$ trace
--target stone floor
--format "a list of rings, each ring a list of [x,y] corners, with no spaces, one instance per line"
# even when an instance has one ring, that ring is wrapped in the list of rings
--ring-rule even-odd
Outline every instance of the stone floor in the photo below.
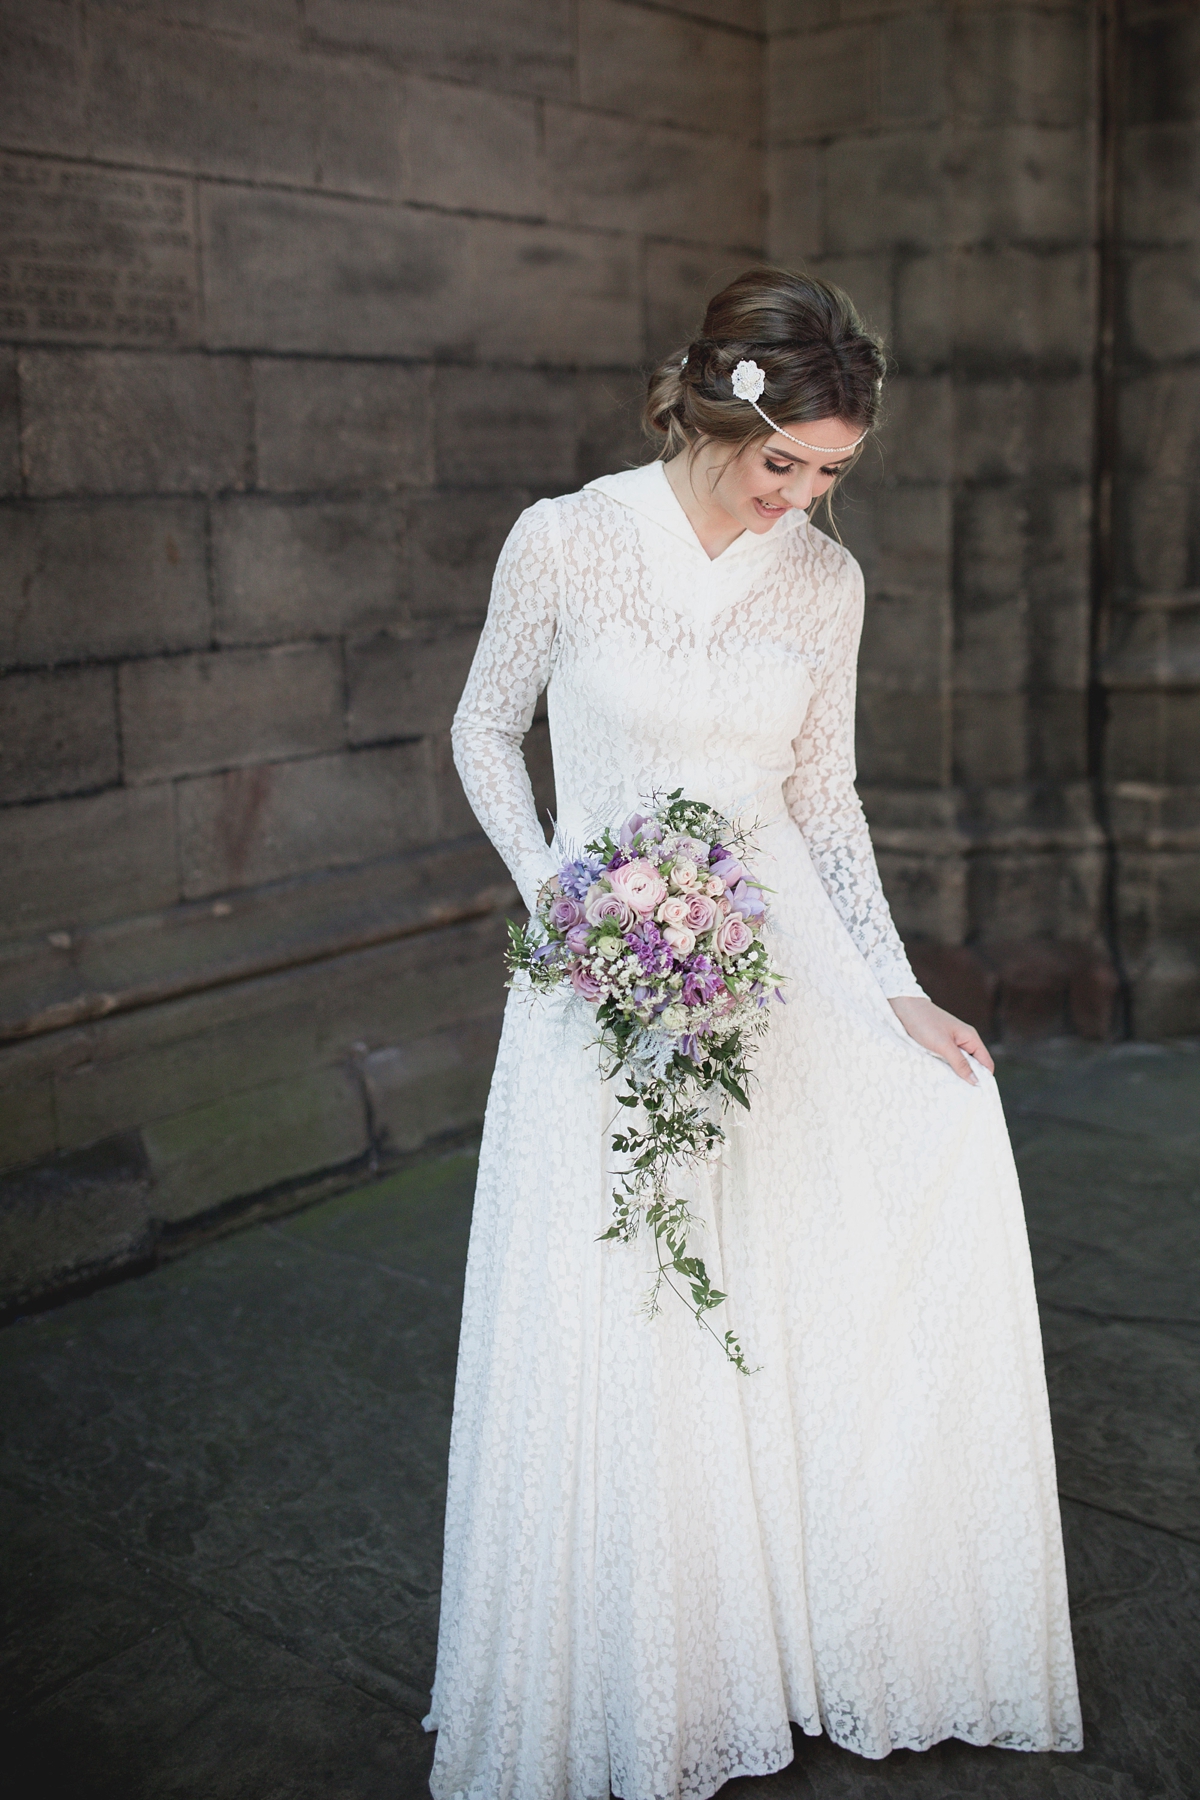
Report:
[[[432,1742],[419,1731],[433,1662],[441,1493],[473,1162],[462,1152],[214,1245],[156,1273],[23,1322],[0,1334],[0,1486],[5,1548],[3,1663],[7,1764],[27,1767],[25,1794],[60,1793],[87,1800],[410,1800],[423,1795]],[[1083,1755],[1032,1757],[953,1744],[868,1764],[819,1740],[798,1740],[795,1763],[775,1778],[729,1784],[723,1800],[891,1800],[891,1796],[1047,1796],[1059,1800],[1195,1800],[1200,1790],[1200,1047],[1084,1053],[1066,1047],[1002,1064],[1002,1080],[1024,1179],[1043,1310],[1087,1736]]]

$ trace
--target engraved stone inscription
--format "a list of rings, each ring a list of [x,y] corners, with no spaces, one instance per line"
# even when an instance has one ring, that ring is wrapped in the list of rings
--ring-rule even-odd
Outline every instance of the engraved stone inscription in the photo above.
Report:
[[[195,341],[198,316],[198,281],[191,191],[188,182],[159,176],[103,170],[76,163],[8,154],[0,156],[0,338],[9,339],[170,345]]]

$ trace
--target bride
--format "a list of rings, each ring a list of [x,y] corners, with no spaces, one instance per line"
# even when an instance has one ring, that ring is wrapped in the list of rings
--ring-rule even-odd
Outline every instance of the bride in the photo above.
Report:
[[[562,856],[672,788],[754,826],[756,873],[774,893],[768,937],[787,994],[756,1057],[752,1112],[730,1120],[721,1153],[683,1177],[699,1245],[754,1374],[740,1375],[682,1307],[644,1316],[653,1247],[596,1241],[612,1220],[614,1084],[601,1079],[590,1010],[518,989],[511,993],[486,1117],[467,1275],[451,1452],[438,1664],[427,1728],[438,1732],[431,1791],[444,1800],[704,1800],[732,1777],[777,1771],[794,1755],[789,1721],[871,1759],[950,1738],[1029,1751],[1078,1749],[1081,1739],[1041,1349],[1020,1195],[990,1058],[977,1033],[922,995],[889,915],[853,780],[855,665],[863,614],[863,578],[853,558],[811,520],[876,424],[884,360],[845,295],[818,280],[759,267],[711,300],[701,336],[652,375],[645,416],[660,459],[532,507],[517,520],[499,561],[486,625],[454,725],[457,766],[472,805],[530,907]],[[546,687],[559,809],[554,854],[541,833],[519,746]]]

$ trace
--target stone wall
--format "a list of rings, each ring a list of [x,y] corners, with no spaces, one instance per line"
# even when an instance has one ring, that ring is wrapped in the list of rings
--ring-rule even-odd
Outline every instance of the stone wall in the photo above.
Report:
[[[890,897],[920,973],[936,996],[999,1036],[1200,1028],[1200,784],[1195,269],[1200,17],[1185,0],[619,0],[145,0],[0,0],[0,1045],[0,1295],[17,1301],[153,1257],[249,1208],[282,1207],[477,1124],[497,1030],[504,914],[515,893],[466,809],[449,760],[447,727],[481,621],[496,549],[521,506],[642,455],[633,421],[645,363],[693,333],[704,296],[763,249],[843,282],[887,338],[894,366],[886,431],[842,499],[843,532],[866,566],[870,603],[862,658],[860,772]],[[551,799],[545,725],[527,741],[543,804]]]
[[[640,455],[633,415],[646,356],[690,329],[701,295],[761,249],[760,40],[754,0],[644,6],[624,0],[407,0],[4,0],[0,8],[0,602],[0,865],[5,870],[0,982],[3,1295],[20,1299],[160,1254],[183,1232],[248,1202],[283,1203],[478,1122],[496,1036],[507,876],[468,813],[450,763],[447,729],[483,613],[497,548],[521,506]],[[528,746],[548,798],[546,728],[537,724]]]

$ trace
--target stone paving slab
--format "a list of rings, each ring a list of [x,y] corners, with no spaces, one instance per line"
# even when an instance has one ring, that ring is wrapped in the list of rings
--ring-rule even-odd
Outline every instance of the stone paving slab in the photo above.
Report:
[[[421,1732],[435,1643],[441,1509],[460,1287],[475,1164],[462,1151],[212,1246],[175,1264],[0,1332],[0,1514],[5,1566],[0,1671],[8,1743],[75,1800],[416,1800],[425,1795],[432,1741]],[[943,1800],[956,1794],[1061,1800],[1195,1800],[1200,1793],[1200,1712],[1194,1698],[1200,1651],[1200,1490],[1195,1423],[1200,1395],[1200,1053],[1135,1047],[1113,1052],[1052,1051],[1002,1063],[1001,1078],[1023,1173],[1043,1315],[1087,1737],[1082,1756],[1027,1756],[950,1744],[869,1764],[818,1739],[798,1739],[796,1761],[776,1777],[728,1784],[728,1800]]]

